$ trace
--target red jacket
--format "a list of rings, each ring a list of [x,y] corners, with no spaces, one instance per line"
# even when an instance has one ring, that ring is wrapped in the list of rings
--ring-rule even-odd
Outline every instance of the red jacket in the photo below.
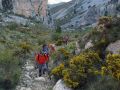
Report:
[[[46,57],[45,56],[41,54],[37,54],[36,57],[36,61],[40,64],[45,64],[46,62]]]

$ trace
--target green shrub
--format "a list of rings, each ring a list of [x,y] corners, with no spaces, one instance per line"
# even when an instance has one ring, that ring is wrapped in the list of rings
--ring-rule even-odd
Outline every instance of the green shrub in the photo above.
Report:
[[[19,63],[19,59],[13,56],[11,51],[5,50],[7,51],[4,51],[0,52],[0,74],[1,72],[0,77],[0,83],[1,81],[0,87],[1,87],[6,90],[11,90],[11,88],[14,88],[17,84],[19,80],[21,70],[20,69]]]
[[[9,28],[11,30],[15,30],[18,26],[18,24],[16,23],[11,23],[5,27]]]
[[[61,39],[61,35],[57,33],[55,33],[51,35],[51,39],[54,41],[59,41],[57,40]]]
[[[62,31],[60,26],[57,26],[56,31],[55,29],[56,33],[61,33]]]
[[[120,82],[116,80],[113,78],[107,76],[107,77],[100,78],[96,80],[93,82],[91,80],[91,83],[88,83],[88,88],[84,90],[119,90],[120,86],[120,84],[119,86]]]
[[[76,38],[78,38],[80,36],[76,34],[75,37]]]
[[[2,39],[0,39],[0,43],[1,43],[5,44],[6,42],[6,40]]]
[[[45,43],[45,40],[41,39],[38,39],[38,45],[41,45]]]
[[[62,40],[58,40],[55,45],[60,46],[64,43],[63,42]]]

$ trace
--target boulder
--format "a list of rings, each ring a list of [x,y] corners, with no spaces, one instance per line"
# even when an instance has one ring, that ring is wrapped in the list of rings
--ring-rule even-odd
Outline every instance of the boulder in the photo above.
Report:
[[[16,90],[33,90],[30,88],[23,87],[20,87],[16,88]]]
[[[92,40],[90,40],[90,41],[86,43],[85,48],[85,49],[89,49],[89,48],[93,47]]]
[[[73,89],[69,88],[64,84],[63,80],[59,80],[53,88],[53,90],[71,90]]]
[[[120,52],[120,40],[117,41],[113,43],[109,44],[106,50],[107,51],[108,51],[114,54],[119,54]]]
[[[43,77],[39,77],[34,79],[36,80],[34,81],[41,81],[45,82],[47,80]]]
[[[26,66],[26,70],[29,70],[27,71],[32,70],[34,69],[34,66]]]
[[[32,80],[32,79],[28,74],[24,76],[28,79],[31,80]]]

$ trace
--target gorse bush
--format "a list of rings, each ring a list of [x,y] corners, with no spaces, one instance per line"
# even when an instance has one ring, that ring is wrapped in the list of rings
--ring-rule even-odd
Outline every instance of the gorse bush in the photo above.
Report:
[[[65,67],[64,64],[61,64],[52,70],[52,74],[60,78],[62,78],[62,71],[63,71]]]
[[[107,29],[112,27],[113,18],[109,16],[104,16],[100,18],[98,23],[98,27],[102,28],[101,29],[102,31],[105,27]]]
[[[70,55],[69,51],[64,48],[60,48],[59,51],[63,57],[62,59],[65,60],[69,58],[70,56]]]
[[[26,42],[21,42],[23,43],[19,43],[21,44],[19,45],[22,50],[23,53],[31,53],[29,52],[33,49],[31,45]]]
[[[119,81],[117,80],[120,80],[120,69],[119,71],[120,65],[120,55],[118,54],[111,54],[107,55],[106,61],[102,65],[102,60],[100,58],[98,54],[93,51],[87,51],[85,52],[84,52],[79,55],[74,57],[70,60],[68,65],[66,67],[65,64],[61,64],[52,70],[52,74],[58,78],[63,78],[63,79],[67,86],[74,88],[82,87],[83,86],[87,84],[88,84],[87,80],[88,81],[92,79],[94,81],[89,81],[91,82],[91,86],[89,82],[89,88],[91,90],[103,90],[101,89],[110,90],[106,88],[111,88],[111,90],[117,90],[117,87],[119,87]],[[113,86],[113,83],[115,83],[115,86]],[[109,78],[109,76],[111,77],[113,78]],[[98,88],[96,87],[101,86]],[[97,79],[97,80],[95,79],[96,77]],[[99,75],[99,79],[98,77]],[[103,78],[104,77],[106,78]],[[108,81],[110,82],[107,82]]]
[[[18,82],[19,81],[20,73],[21,72],[19,64],[20,60],[13,56],[11,51],[5,50],[7,51],[0,52],[0,74],[1,72],[0,77],[0,81],[1,85],[0,83],[0,88],[2,88],[6,90],[10,90],[15,87],[15,86]]]
[[[71,59],[67,67],[63,68],[65,69],[62,68],[62,71],[58,72],[55,72],[55,70],[59,71],[58,67],[61,67],[59,66],[56,68],[54,70],[53,68],[54,74],[55,75],[57,75],[58,77],[57,73],[61,74],[61,72],[63,73],[62,74],[63,79],[66,84],[70,87],[75,88],[79,86],[81,86],[85,84],[87,80],[87,78],[91,77],[90,76],[98,74],[98,69],[99,67],[97,66],[100,66],[100,62],[101,62],[99,57],[97,53],[90,51],[82,53],[78,56],[76,56]],[[60,75],[58,75],[60,76],[62,76]]]
[[[105,66],[102,67],[102,75],[105,75],[106,74],[111,76],[119,80],[120,80],[120,55],[118,54],[108,54],[106,60]]]
[[[75,57],[71,59],[69,64],[69,68],[62,72],[64,72],[63,76],[64,74],[64,80],[68,86],[75,88],[76,87],[80,85],[81,86],[85,84],[87,79],[89,76],[89,75],[93,75],[97,73],[98,71],[98,69],[97,69],[100,63],[100,59],[98,55],[99,54],[97,54],[93,52],[86,52],[88,53],[83,53],[78,56]]]

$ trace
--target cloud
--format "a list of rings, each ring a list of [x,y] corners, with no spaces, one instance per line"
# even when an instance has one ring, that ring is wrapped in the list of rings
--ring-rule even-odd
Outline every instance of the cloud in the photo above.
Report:
[[[62,2],[67,2],[72,0],[48,0],[49,5],[50,4],[54,4]]]

